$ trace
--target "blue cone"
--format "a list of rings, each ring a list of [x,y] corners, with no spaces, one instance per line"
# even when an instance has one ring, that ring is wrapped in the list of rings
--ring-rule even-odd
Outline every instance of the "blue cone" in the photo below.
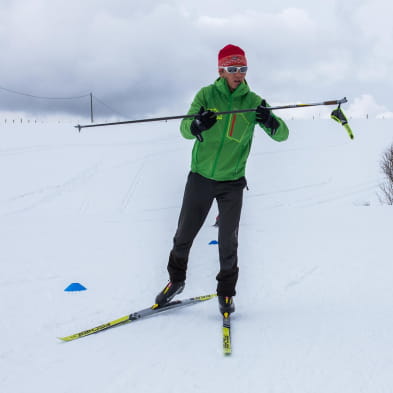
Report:
[[[209,245],[217,245],[218,243],[219,242],[215,240],[211,240],[213,241],[210,241]]]
[[[86,290],[86,287],[85,287],[79,283],[73,283],[63,290],[69,292],[82,291]]]

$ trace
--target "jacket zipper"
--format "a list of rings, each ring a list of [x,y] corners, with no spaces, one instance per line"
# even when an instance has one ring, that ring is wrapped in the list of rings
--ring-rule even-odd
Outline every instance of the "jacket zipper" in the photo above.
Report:
[[[236,114],[233,114],[231,125],[230,131],[229,132],[229,136],[231,137],[233,136],[233,132],[236,119]]]
[[[214,178],[215,173],[219,158],[221,154],[223,147],[227,130],[228,128],[229,122],[233,115],[230,116],[229,115],[226,124],[227,125],[223,128],[223,132],[219,149],[218,150],[212,170],[211,177]],[[232,110],[232,95],[230,95],[230,100],[229,111]]]

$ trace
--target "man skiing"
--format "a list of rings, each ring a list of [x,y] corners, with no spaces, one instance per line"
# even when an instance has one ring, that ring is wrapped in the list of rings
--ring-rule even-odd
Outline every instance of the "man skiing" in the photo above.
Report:
[[[243,191],[246,186],[245,169],[253,138],[254,128],[257,123],[275,142],[287,140],[289,131],[283,120],[276,116],[268,109],[266,101],[251,91],[245,79],[248,68],[245,53],[239,46],[227,45],[218,52],[218,66],[219,78],[212,84],[201,89],[196,95],[187,114],[198,114],[193,118],[183,119],[180,126],[181,135],[187,139],[195,139],[192,155],[191,169],[185,189],[182,206],[167,268],[170,281],[155,299],[157,306],[163,306],[184,290],[189,253],[193,242],[204,222],[214,200],[217,201],[220,220],[218,232],[220,268],[217,278],[217,291],[220,313],[234,313],[233,297],[236,293],[236,285],[238,278],[238,231],[242,205]],[[213,113],[256,107],[255,112],[251,112],[217,116]]]

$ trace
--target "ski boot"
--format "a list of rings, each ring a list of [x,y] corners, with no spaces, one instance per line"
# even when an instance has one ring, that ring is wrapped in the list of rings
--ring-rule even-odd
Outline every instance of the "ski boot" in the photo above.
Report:
[[[230,314],[234,312],[235,310],[235,306],[233,300],[234,299],[230,296],[218,296],[219,308],[221,314]]]
[[[172,282],[170,281],[160,293],[156,296],[155,301],[157,307],[160,307],[165,305],[171,301],[174,297],[182,292],[185,286],[185,282],[184,281],[176,282]]]

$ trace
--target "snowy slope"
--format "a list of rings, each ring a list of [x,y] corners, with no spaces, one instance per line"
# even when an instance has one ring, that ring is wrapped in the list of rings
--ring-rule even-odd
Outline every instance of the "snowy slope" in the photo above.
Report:
[[[275,393],[390,392],[392,384],[393,344],[391,237],[392,209],[379,203],[377,193],[382,177],[378,166],[382,153],[393,141],[393,124],[391,120],[358,120],[351,123],[356,140],[350,141],[344,130],[331,120],[288,121],[291,132],[290,140],[277,144],[259,131],[255,137],[247,173],[250,191],[246,191],[240,233],[240,276],[236,301],[237,311],[233,316],[233,355],[229,359],[222,356],[220,322],[216,300],[68,343],[62,343],[55,338],[95,326],[150,305],[167,279],[166,264],[188,170],[192,144],[179,136],[177,122],[90,129],[79,134],[71,125],[52,124],[0,125],[0,239],[0,296],[1,302],[0,391],[5,393],[52,392],[62,393],[87,391],[96,393],[133,392],[271,392]],[[214,293],[218,266],[217,246],[207,244],[218,237],[212,225],[217,211],[214,207],[192,248],[188,282],[182,297]],[[88,288],[85,292],[69,293],[63,291],[72,282],[79,282]]]

